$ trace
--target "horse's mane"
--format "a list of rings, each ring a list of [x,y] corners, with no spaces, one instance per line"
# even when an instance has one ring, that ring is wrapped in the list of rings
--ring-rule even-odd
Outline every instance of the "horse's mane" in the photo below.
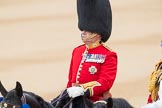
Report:
[[[113,108],[133,108],[135,107],[131,106],[129,102],[122,98],[113,98]]]

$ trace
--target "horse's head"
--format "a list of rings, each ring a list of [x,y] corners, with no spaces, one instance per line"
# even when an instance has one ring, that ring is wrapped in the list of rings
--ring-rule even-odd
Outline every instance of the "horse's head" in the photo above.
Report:
[[[29,92],[23,91],[22,85],[18,82],[16,82],[16,87],[13,89],[9,91],[6,90],[2,84],[0,80],[0,91],[3,97],[3,99],[0,105],[0,108],[53,108],[53,106],[48,102],[44,101],[44,99],[37,95],[31,92]]]
[[[0,91],[3,97],[3,99],[1,103],[1,107],[4,108],[2,107],[7,108],[21,108],[22,103],[21,98],[23,94],[23,92],[21,84],[18,82],[16,82],[16,87],[13,89],[9,91],[6,90],[2,84],[0,80]]]

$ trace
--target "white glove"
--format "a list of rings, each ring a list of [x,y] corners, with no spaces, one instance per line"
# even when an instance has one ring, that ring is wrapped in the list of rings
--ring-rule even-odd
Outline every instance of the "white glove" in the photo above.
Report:
[[[83,96],[84,94],[84,89],[82,87],[78,87],[74,86],[73,87],[67,88],[67,92],[69,96],[69,97],[74,98],[79,96]]]

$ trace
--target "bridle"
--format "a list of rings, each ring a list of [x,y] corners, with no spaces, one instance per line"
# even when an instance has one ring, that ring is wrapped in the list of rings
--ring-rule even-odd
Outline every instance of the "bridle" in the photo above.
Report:
[[[5,102],[2,100],[0,104],[0,108],[22,108],[22,105],[16,105],[6,102]],[[26,105],[26,97],[24,93],[21,99],[22,103],[20,104],[24,104],[25,103]]]

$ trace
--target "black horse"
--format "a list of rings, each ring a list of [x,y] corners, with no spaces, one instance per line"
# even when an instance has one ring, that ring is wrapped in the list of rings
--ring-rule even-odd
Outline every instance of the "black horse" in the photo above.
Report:
[[[0,108],[54,108],[51,103],[46,102],[44,99],[37,95],[31,92],[29,92],[23,91],[21,84],[18,82],[16,82],[16,86],[15,89],[13,89],[8,92],[4,87],[1,82],[0,80],[0,91],[3,97],[3,100],[1,102]]]
[[[37,95],[31,92],[23,91],[21,84],[18,82],[16,82],[16,87],[8,92],[4,87],[0,80],[0,91],[3,97],[3,100],[1,101],[0,108],[134,108],[124,99],[116,98],[109,98],[105,100],[101,101],[94,102],[90,101],[87,97],[83,96],[80,96],[73,99],[70,98],[66,90],[53,100],[52,99],[51,103],[45,101],[44,99]]]

